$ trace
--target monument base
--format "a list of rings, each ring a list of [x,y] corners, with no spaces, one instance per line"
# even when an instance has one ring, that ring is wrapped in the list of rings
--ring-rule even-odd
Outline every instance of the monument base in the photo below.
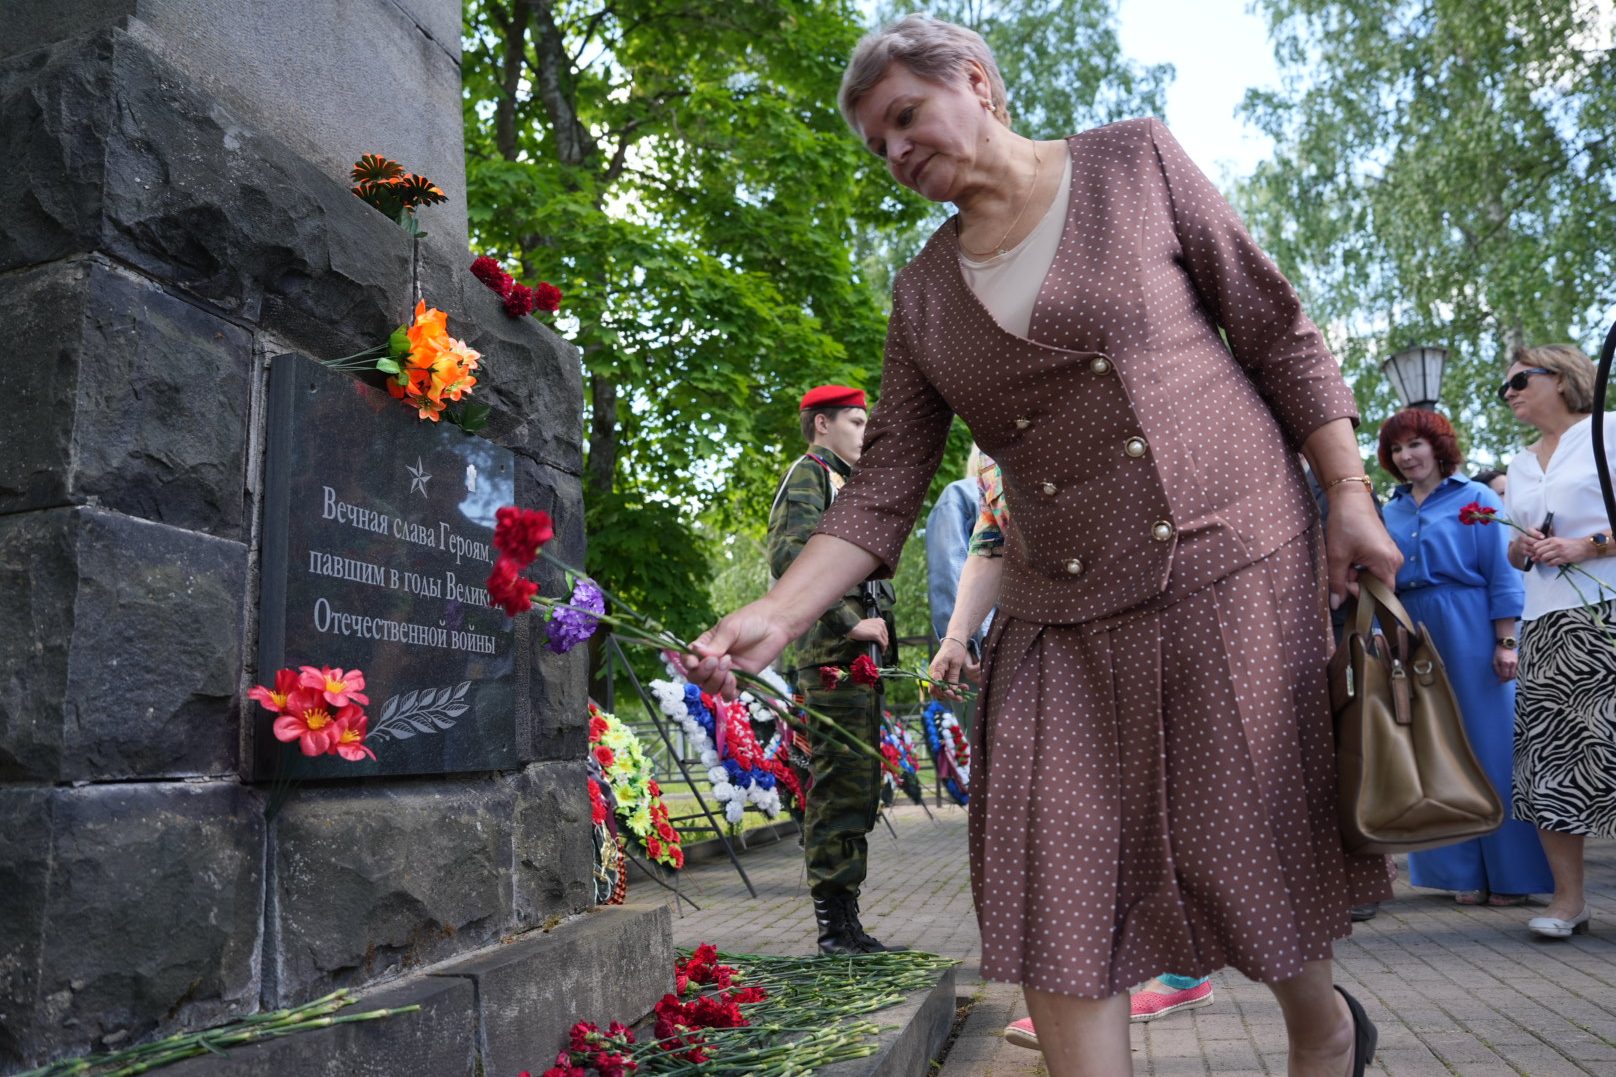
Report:
[[[423,1077],[461,1077],[543,1071],[566,1044],[569,1029],[576,1021],[592,1021],[603,1027],[626,1014],[645,1014],[673,985],[673,950],[670,912],[664,904],[599,906],[550,930],[530,932],[358,996],[344,1014],[420,1004],[420,1011],[371,1021],[345,1024],[193,1059],[164,1069],[172,1077],[352,1077],[356,1074],[414,1074]]]

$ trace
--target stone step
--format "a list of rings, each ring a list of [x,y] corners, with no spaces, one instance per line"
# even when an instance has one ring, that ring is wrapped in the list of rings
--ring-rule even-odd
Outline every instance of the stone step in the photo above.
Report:
[[[870,1014],[865,1019],[882,1026],[878,1039],[879,1049],[872,1055],[824,1067],[816,1071],[816,1077],[926,1077],[949,1035],[956,1007],[956,968],[938,971],[935,983],[929,989],[918,991],[896,1006]]]

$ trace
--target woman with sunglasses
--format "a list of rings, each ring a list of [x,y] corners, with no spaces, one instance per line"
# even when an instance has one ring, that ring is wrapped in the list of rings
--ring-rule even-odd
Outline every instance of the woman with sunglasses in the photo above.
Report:
[[[1590,917],[1583,889],[1585,837],[1616,837],[1616,675],[1616,561],[1592,451],[1591,420],[1595,366],[1589,357],[1572,345],[1547,345],[1518,349],[1499,394],[1518,419],[1537,429],[1543,437],[1513,457],[1508,474],[1506,509],[1509,518],[1528,530],[1510,541],[1509,561],[1526,573],[1516,700],[1513,815],[1537,827],[1556,884],[1550,905],[1527,925],[1534,934],[1557,939],[1588,931]],[[1616,418],[1605,424],[1606,452],[1616,458]],[[1564,571],[1573,564],[1594,578]]]

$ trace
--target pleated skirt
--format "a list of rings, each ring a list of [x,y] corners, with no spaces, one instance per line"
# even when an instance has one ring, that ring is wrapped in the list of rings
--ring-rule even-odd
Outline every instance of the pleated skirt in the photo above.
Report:
[[[1331,958],[1333,940],[1350,934],[1349,906],[1390,897],[1386,858],[1347,856],[1339,838],[1332,730],[1325,674],[1330,644],[1321,538],[1314,529],[1265,558],[1189,596],[1078,625],[1046,625],[1000,616],[991,633],[982,715],[974,727],[969,828],[972,883],[982,940],[982,975],[1052,993],[1091,998],[1111,996],[1162,972],[1200,976],[1230,965],[1254,980],[1277,981],[1297,975],[1306,961]]]

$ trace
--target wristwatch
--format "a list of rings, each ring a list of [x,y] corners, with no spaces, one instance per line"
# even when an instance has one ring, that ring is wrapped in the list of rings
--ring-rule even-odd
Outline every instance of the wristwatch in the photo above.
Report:
[[[1518,648],[1518,640],[1516,636],[1511,635],[1497,639],[1497,645],[1505,649],[1514,650]]]
[[[1603,532],[1596,532],[1589,536],[1594,548],[1594,555],[1597,557],[1603,557],[1607,555],[1610,544],[1610,535]]]

